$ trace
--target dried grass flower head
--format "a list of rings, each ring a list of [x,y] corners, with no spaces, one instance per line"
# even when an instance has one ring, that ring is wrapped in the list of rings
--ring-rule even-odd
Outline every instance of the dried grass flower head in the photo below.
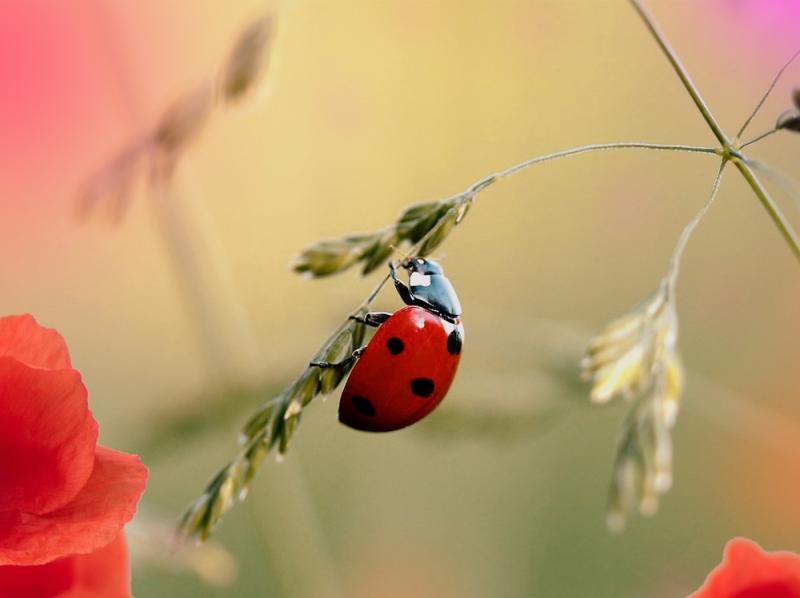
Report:
[[[678,332],[678,322],[675,308],[671,298],[669,281],[664,281],[654,293],[632,311],[612,322],[597,336],[592,340],[581,364],[584,378],[592,380],[590,398],[594,403],[605,404],[618,395],[630,400],[638,392],[651,386],[656,375],[663,371],[676,371],[676,347]]]
[[[606,404],[617,395],[634,402],[626,418],[618,442],[609,502],[608,527],[615,531],[622,531],[627,513],[637,508],[644,515],[653,515],[657,509],[659,496],[670,488],[672,481],[672,444],[670,432],[675,423],[684,384],[683,370],[677,349],[678,323],[674,302],[671,279],[666,277],[651,296],[629,313],[608,325],[602,333],[592,340],[582,364],[584,376],[593,382],[589,398],[596,404]]]

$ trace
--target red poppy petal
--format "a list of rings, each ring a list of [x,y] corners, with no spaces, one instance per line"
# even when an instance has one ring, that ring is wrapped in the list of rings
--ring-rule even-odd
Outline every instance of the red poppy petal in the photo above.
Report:
[[[40,326],[30,314],[19,316],[11,316],[0,318],[0,356],[10,356],[33,367],[48,369],[61,369],[72,368],[67,347],[63,338],[56,330]]]
[[[15,598],[21,596],[33,598],[48,598],[61,595],[72,587],[74,576],[70,561],[73,557],[69,557],[38,566],[0,566],[0,598]]]
[[[773,596],[777,598],[800,598],[800,556],[790,552],[767,553],[757,544],[745,538],[735,538],[726,545],[723,562],[710,573],[702,587],[689,598],[755,598],[763,596]]]
[[[0,509],[42,514],[62,507],[76,496],[88,479],[94,466],[98,427],[89,410],[86,390],[77,371],[70,369],[50,370],[36,369],[7,356],[0,358]]]
[[[42,565],[32,566],[0,566],[0,598],[18,598],[23,596],[27,598],[130,598],[130,570],[124,533],[119,533],[116,539],[106,546],[90,554],[69,556]]]
[[[124,533],[120,532],[115,540],[110,544],[90,554],[67,557],[73,561],[76,580],[76,584],[72,591],[62,595],[58,598],[131,598],[131,574],[127,546]]]
[[[90,478],[74,500],[59,510],[42,515],[13,512],[0,512],[0,565],[33,565],[42,564],[67,555],[89,553],[110,543],[116,537],[123,525],[133,517],[139,499],[144,490],[148,471],[137,456],[125,454],[98,445],[94,469]]]

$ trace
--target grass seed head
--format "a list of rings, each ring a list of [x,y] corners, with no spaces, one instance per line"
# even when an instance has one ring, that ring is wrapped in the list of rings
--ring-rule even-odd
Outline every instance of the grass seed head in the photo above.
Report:
[[[632,311],[612,322],[597,336],[591,341],[581,365],[584,378],[593,381],[590,396],[592,402],[601,404],[606,403],[616,396],[631,398],[641,389],[646,388],[652,383],[654,374],[665,354],[674,352],[677,339],[677,315],[669,295],[669,285],[665,283],[660,285],[657,291]]]

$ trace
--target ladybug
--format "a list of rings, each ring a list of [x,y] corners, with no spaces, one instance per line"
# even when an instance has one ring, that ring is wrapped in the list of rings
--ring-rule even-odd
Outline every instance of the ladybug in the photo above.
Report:
[[[314,367],[343,367],[357,360],[343,391],[339,405],[339,421],[354,429],[373,432],[393,431],[411,425],[429,414],[444,398],[453,380],[459,363],[465,330],[460,319],[461,307],[455,290],[437,262],[417,257],[404,260],[400,266],[409,272],[409,285],[399,280],[395,264],[389,263],[390,271],[395,287],[406,306],[392,314],[384,312],[371,312],[362,317],[352,317],[364,324],[378,328],[371,341],[342,362],[311,362]]]

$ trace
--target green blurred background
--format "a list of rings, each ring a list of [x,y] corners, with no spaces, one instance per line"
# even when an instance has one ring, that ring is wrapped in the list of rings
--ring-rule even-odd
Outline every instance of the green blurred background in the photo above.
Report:
[[[81,223],[74,214],[79,183],[158,116],[166,105],[215,70],[235,35],[264,5],[256,1],[28,2],[9,0],[0,5],[6,44],[0,123],[0,306],[1,314],[28,312],[64,334],[87,385],[103,443],[142,455],[151,472],[139,529],[131,534],[136,596],[559,597],[674,597],[698,588],[732,536],[745,535],[770,548],[800,549],[800,423],[798,351],[800,274],[796,262],[740,176],[729,171],[716,204],[689,244],[679,284],[680,344],[688,372],[688,389],[675,433],[675,483],[654,519],[633,518],[623,535],[607,533],[604,512],[616,437],[626,407],[590,408],[576,365],[589,335],[645,297],[662,277],[681,227],[703,203],[717,167],[710,156],[628,151],[586,155],[535,167],[487,190],[439,252],[464,306],[467,336],[460,372],[442,408],[417,427],[381,437],[354,432],[336,423],[337,395],[308,409],[286,461],[265,463],[246,503],[231,511],[215,536],[215,551],[167,557],[156,549],[174,519],[236,450],[237,432],[250,410],[293,378],[336,325],[361,301],[375,282],[350,273],[320,281],[303,280],[287,268],[294,254],[312,241],[386,226],[410,203],[451,195],[485,175],[537,154],[592,142],[640,141],[711,144],[714,140],[666,61],[626,2],[474,0],[297,0],[269,5],[279,14],[279,33],[266,83],[254,98],[215,117],[183,166],[169,212],[192,234],[190,255],[229,264],[231,288],[222,288],[225,267],[211,264],[199,277],[211,285],[212,322],[198,326],[164,223],[164,200],[139,189],[122,223],[112,226],[99,214]],[[724,127],[733,134],[800,38],[800,9],[791,1],[706,0],[691,2],[652,1],[651,7]],[[756,146],[753,154],[791,174],[798,172],[798,138],[786,133]],[[769,128],[800,80],[800,63],[790,70],[750,132]],[[233,288],[250,321],[243,337],[237,327]],[[400,301],[387,289],[377,307],[394,310]],[[209,346],[204,326],[216,329],[218,346]],[[796,224],[796,207],[780,198]]]

